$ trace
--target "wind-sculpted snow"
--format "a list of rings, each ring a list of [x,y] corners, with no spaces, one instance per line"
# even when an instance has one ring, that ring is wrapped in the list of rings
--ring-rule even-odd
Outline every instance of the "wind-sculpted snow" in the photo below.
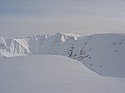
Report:
[[[125,34],[101,34],[89,35],[82,37],[80,37],[76,35],[70,35],[59,33],[58,33],[54,35],[41,35],[25,37],[9,38],[5,37],[1,37],[0,42],[0,49],[9,53],[15,54],[14,56],[16,56],[16,54],[30,55],[54,55],[60,55],[72,58],[81,62],[87,67],[93,71],[101,75],[106,76],[125,77],[125,71],[124,73],[125,67]],[[5,55],[6,53],[4,52],[3,54],[1,51],[1,56],[4,55],[4,57],[10,57]]]
[[[88,69],[79,62],[65,57],[59,56],[28,56],[24,57],[18,57],[10,58],[0,59],[0,93],[124,93],[125,89],[125,78],[124,78],[104,77],[100,76],[93,72]]]

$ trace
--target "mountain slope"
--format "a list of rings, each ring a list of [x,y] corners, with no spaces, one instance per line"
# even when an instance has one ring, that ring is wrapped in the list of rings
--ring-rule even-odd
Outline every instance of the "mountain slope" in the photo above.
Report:
[[[87,67],[93,71],[101,75],[108,76],[121,77],[125,77],[125,71],[124,73],[125,67],[124,69],[125,63],[125,56],[124,58],[125,52],[125,34],[100,34],[90,35],[82,37],[80,37],[76,35],[70,35],[59,33],[54,34],[56,35],[41,35],[25,37],[19,37],[13,38],[1,37],[0,42],[0,48],[3,52],[3,50],[9,53],[9,52],[16,55],[18,53],[26,55],[41,55],[45,54],[54,55],[60,55],[72,58],[81,62]],[[1,56],[3,55],[1,52]]]
[[[60,55],[64,56],[68,56],[68,57],[72,58],[81,62],[90,69],[101,75],[108,76],[114,76],[125,77],[124,67],[125,65],[125,35],[117,34],[106,34],[102,35],[98,34],[96,35],[92,35],[84,37],[82,37],[79,39],[75,41],[69,42],[64,43],[59,46],[59,44],[53,47],[51,51],[52,54]]]
[[[73,60],[65,57],[57,56],[28,56],[24,57],[20,57],[8,58],[0,59],[0,93],[84,93],[82,92],[89,93],[124,93],[125,89],[124,87],[125,85],[125,79],[123,78],[117,78],[109,77],[111,78],[102,77],[96,74],[88,69],[79,62]]]

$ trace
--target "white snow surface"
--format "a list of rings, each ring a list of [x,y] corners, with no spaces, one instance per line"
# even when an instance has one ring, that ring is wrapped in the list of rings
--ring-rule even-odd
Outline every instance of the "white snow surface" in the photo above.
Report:
[[[109,34],[96,34],[84,36],[81,37],[77,35],[71,34],[65,34],[60,32],[53,35],[41,35],[22,37],[1,37],[0,40],[0,56],[3,57],[8,57],[32,55],[59,55],[71,58],[75,60],[77,60],[84,64],[86,67],[102,76],[121,77],[125,77],[125,34],[117,34],[113,33]]]
[[[107,77],[100,76],[86,68],[81,62],[75,61],[75,60],[60,56],[47,56],[43,55],[45,56],[33,56],[5,58],[1,58],[0,61],[0,93],[124,93],[125,89],[125,78],[121,78]]]

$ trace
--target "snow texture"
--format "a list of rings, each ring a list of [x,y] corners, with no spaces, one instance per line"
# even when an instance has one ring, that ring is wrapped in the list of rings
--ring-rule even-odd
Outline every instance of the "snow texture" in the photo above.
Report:
[[[27,57],[22,56],[24,57],[20,57],[2,58],[0,60],[0,93],[124,93],[125,89],[125,78],[124,78],[104,77],[100,76],[86,68],[81,62],[75,61],[75,60],[60,56],[25,56]]]

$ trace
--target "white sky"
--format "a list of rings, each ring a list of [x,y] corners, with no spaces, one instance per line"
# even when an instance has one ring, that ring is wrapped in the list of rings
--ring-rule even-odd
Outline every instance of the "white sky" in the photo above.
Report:
[[[41,34],[52,34],[58,32],[75,33],[79,34],[90,33],[114,33],[118,32],[123,33],[125,32],[125,0],[0,0],[0,36],[20,36],[24,35]]]

